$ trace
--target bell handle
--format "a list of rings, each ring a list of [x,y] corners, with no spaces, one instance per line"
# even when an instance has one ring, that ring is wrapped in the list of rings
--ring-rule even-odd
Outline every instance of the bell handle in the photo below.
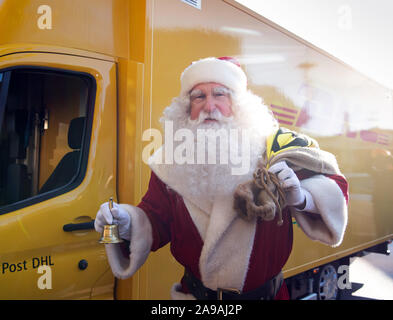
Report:
[[[113,205],[113,197],[110,197],[108,203],[109,210],[112,216],[112,218],[114,218],[112,213]],[[112,223],[108,225],[112,225],[114,224],[112,219]]]

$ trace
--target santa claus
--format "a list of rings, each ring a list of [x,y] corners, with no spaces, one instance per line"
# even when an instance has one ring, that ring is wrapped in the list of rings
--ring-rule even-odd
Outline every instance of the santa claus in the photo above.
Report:
[[[151,251],[155,251],[169,243],[174,257],[186,269],[183,278],[172,287],[171,294],[173,299],[288,299],[288,293],[284,284],[281,271],[291,252],[293,239],[292,226],[292,216],[311,239],[333,246],[338,246],[342,241],[347,222],[347,183],[340,171],[333,155],[319,149],[315,141],[305,136],[279,128],[276,120],[260,98],[247,89],[247,77],[238,63],[231,57],[201,59],[193,63],[181,74],[181,92],[165,110],[161,120],[166,128],[176,131],[187,129],[188,144],[178,138],[168,141],[173,135],[166,135],[164,143],[149,159],[151,174],[148,190],[138,205],[114,204],[111,211],[107,202],[101,205],[95,221],[96,231],[101,232],[105,224],[117,223],[120,235],[126,241],[128,252],[125,256],[122,244],[107,244],[106,251],[110,265],[115,276],[122,279],[130,277],[142,266]],[[258,215],[258,209],[264,204],[257,201],[259,189],[255,187],[258,170],[267,169],[270,177],[276,177],[279,182],[276,188],[283,190],[284,199],[267,214]],[[215,139],[201,139],[200,131],[205,132],[221,132],[224,143]],[[180,145],[186,157],[173,154]],[[214,154],[208,154],[209,150],[214,150]]]

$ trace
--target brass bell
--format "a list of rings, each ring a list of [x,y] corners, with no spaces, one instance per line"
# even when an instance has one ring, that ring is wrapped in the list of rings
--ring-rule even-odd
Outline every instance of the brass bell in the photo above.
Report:
[[[102,236],[99,241],[99,243],[109,244],[120,243],[124,241],[119,237],[118,226],[114,224],[112,225],[105,225],[104,228],[102,235]]]
[[[118,227],[115,223],[110,225],[105,225],[104,228],[102,235],[99,241],[99,243],[108,244],[112,244],[119,243],[123,242],[119,235]],[[109,207],[110,211],[112,210],[113,206],[113,199],[112,196],[109,200]]]

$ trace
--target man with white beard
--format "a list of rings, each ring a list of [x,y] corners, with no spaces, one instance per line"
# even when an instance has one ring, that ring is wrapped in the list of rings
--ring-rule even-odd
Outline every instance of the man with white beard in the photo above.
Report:
[[[108,259],[115,276],[123,279],[132,276],[146,260],[150,251],[155,251],[170,242],[172,255],[186,269],[183,278],[172,287],[171,294],[173,299],[288,299],[289,296],[280,271],[289,257],[292,247],[292,215],[310,238],[332,246],[338,246],[342,241],[347,221],[347,182],[340,172],[333,156],[326,160],[332,167],[333,173],[303,169],[294,170],[284,161],[279,161],[269,167],[270,173],[276,175],[285,194],[285,206],[282,210],[282,221],[277,215],[266,220],[258,216],[245,218],[234,204],[234,196],[238,186],[254,179],[254,174],[260,164],[268,166],[266,158],[268,138],[279,132],[277,122],[260,98],[247,89],[247,79],[239,64],[230,57],[201,59],[193,63],[181,74],[181,92],[164,111],[162,121],[165,131],[174,130],[174,139],[170,142],[167,133],[163,146],[155,152],[149,160],[149,165],[152,171],[148,189],[140,203],[136,206],[115,203],[111,212],[106,202],[100,206],[95,222],[96,231],[101,232],[105,224],[118,223],[120,236],[126,240],[128,252],[126,256],[121,244],[106,245]],[[224,144],[215,140],[205,141],[200,134],[205,129],[222,130]],[[185,160],[181,154],[174,155],[180,146],[188,155]],[[217,152],[212,157],[208,156],[209,147]],[[193,138],[186,143],[180,139],[181,136]],[[189,130],[185,134],[175,134],[185,129]]]

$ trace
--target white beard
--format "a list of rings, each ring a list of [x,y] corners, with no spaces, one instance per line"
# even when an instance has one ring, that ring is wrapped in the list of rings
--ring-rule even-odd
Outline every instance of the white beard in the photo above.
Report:
[[[265,149],[266,135],[271,133],[276,124],[273,118],[270,118],[266,107],[258,100],[254,99],[255,107],[259,107],[258,112],[263,108],[265,119],[261,121],[261,117],[256,117],[260,120],[255,122],[255,117],[239,117],[235,111],[245,108],[234,107],[234,117],[226,118],[219,114],[208,117],[218,118],[218,122],[203,123],[203,119],[209,115],[201,114],[200,119],[191,121],[181,102],[180,98],[175,98],[171,105],[164,111],[164,116],[161,120],[165,128],[165,122],[173,123],[173,134],[182,129],[189,129],[193,134],[194,139],[187,146],[194,150],[193,162],[180,164],[175,161],[167,167],[172,181],[181,181],[183,190],[175,190],[180,194],[196,199],[205,199],[209,207],[216,197],[232,195],[239,184],[251,179],[259,160],[262,156]],[[218,139],[209,139],[205,140],[197,139],[199,129],[212,129],[216,133],[220,130],[227,138],[228,145],[221,145]],[[185,143],[184,138],[180,141],[168,141],[173,144],[173,150]],[[209,146],[216,150],[216,157],[209,156]],[[205,150],[205,154],[197,153],[200,149]],[[205,160],[197,162],[197,157],[201,157]],[[165,140],[165,148],[170,144]],[[235,159],[242,162],[235,163]],[[250,93],[252,98],[257,97]],[[259,112],[253,116],[258,116]]]

